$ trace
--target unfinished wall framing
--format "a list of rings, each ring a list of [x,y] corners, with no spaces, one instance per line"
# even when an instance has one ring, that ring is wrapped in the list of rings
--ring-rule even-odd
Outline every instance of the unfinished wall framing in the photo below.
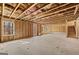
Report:
[[[33,35],[33,22],[26,21],[20,20],[9,19],[11,20],[9,21],[13,21],[15,25],[15,34],[13,35],[4,35],[6,34],[3,35],[2,33],[1,38],[1,42],[9,41],[14,40],[26,38],[32,37]],[[38,33],[40,33],[41,32],[39,27],[41,26],[41,25],[37,27],[39,28],[37,32]],[[8,20],[8,18],[3,18],[3,19],[2,24],[3,22],[3,21]],[[3,25],[2,28],[4,27]],[[3,28],[2,31],[3,33]]]
[[[39,35],[46,34],[54,32],[63,32],[67,34],[66,36],[69,37],[73,37],[78,38],[79,36],[79,23],[78,25],[79,21],[78,19],[79,15],[79,12],[78,14],[79,10],[78,8],[79,4],[77,3],[72,4],[70,3],[1,3],[0,6],[0,17],[1,15],[0,20],[1,18],[0,23],[0,42],[8,41],[13,40],[21,39],[26,38],[28,38]],[[13,25],[14,29],[13,30],[11,29],[6,30],[6,31],[11,30],[10,32],[15,33],[11,35],[8,35],[3,34],[4,30],[3,28],[6,27],[3,24],[4,21],[8,20],[9,20],[13,22],[14,23],[14,27]],[[12,24],[11,26],[8,26],[12,28]],[[6,32],[7,33],[9,34],[9,32]]]

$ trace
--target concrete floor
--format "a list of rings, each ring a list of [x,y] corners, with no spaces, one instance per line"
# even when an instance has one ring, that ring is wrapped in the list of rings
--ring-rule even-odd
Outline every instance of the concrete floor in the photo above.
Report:
[[[6,42],[4,43],[0,43],[0,53],[8,53],[10,55],[61,55],[68,54],[66,55],[73,54],[79,54],[79,40],[78,39],[70,38],[66,38],[66,37],[65,33],[52,33],[44,35],[31,38],[18,40]]]

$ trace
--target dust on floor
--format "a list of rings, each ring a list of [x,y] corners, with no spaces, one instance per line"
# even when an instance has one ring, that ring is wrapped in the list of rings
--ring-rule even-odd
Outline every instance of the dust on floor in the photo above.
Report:
[[[68,55],[75,54],[79,54],[79,39],[71,38],[67,38],[65,33],[50,33],[45,35],[33,37],[31,38],[18,40],[6,42],[4,43],[0,43],[0,53],[8,53],[10,55]]]

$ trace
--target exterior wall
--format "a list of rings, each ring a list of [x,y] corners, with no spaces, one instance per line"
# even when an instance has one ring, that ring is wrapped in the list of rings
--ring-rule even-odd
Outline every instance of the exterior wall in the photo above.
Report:
[[[15,21],[11,19],[10,20],[14,21],[15,25],[15,35],[5,35],[7,36],[3,35],[2,36],[1,42],[13,40],[25,38],[30,37],[32,37],[32,23],[31,22],[18,20]],[[5,18],[4,18],[3,21],[7,19]],[[1,26],[1,28],[2,28],[2,27]],[[2,31],[3,31],[3,30],[2,29]]]
[[[44,34],[45,33],[58,32],[66,32],[66,31],[65,27],[66,28],[65,24],[49,24],[41,26],[43,27],[43,29],[42,33]]]
[[[30,21],[14,20],[14,19],[9,19],[14,22],[15,25],[15,35],[7,35],[5,36],[5,35],[0,36],[1,40],[0,42],[11,41],[11,40],[17,40],[17,39],[29,38],[29,37],[33,37],[33,22],[29,22]],[[37,28],[38,30],[37,30],[37,33],[40,33],[42,31],[40,30],[41,28],[40,27],[42,25],[38,26],[38,28]],[[4,21],[4,20],[8,20],[8,18],[4,18],[2,19]],[[4,27],[1,25],[1,28]],[[0,30],[1,32],[3,32],[3,28],[2,31]],[[38,28],[39,28],[39,29]]]

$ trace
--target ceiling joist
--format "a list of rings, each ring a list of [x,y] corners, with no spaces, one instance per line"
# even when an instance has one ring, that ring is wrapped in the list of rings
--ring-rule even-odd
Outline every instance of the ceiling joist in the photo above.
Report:
[[[32,19],[35,20],[40,19],[45,17],[49,17],[48,16],[56,14],[60,12],[68,10],[74,8],[75,6],[75,5],[61,10],[55,11],[57,12],[50,13],[37,17],[39,18]],[[78,5],[76,5],[77,7],[79,5],[78,3]]]
[[[27,9],[19,15],[16,19],[23,15],[24,13],[32,8],[36,5],[38,4],[36,3],[34,4]]]
[[[38,11],[47,7],[53,4],[54,3],[49,3],[51,4],[48,4],[43,7],[32,13],[22,18],[22,19],[27,17],[33,14],[33,13],[37,13]]]
[[[66,14],[64,13],[68,13],[68,15],[71,15],[69,16],[73,15],[73,11],[75,10],[69,10],[71,11],[66,11],[66,12],[53,15],[52,15],[48,17],[42,18],[35,21],[36,22],[42,21],[42,19],[51,18],[52,16],[52,18],[56,16],[63,16],[64,18],[64,15],[66,18],[67,14],[65,15]],[[72,12],[72,13],[71,14],[71,12]]]
[[[25,9],[26,7],[22,2],[21,4]]]
[[[69,3],[65,4],[59,6],[55,8],[53,8],[45,12],[43,12],[37,15],[38,16],[42,15],[51,11],[57,9],[65,6],[69,4]]]
[[[18,3],[14,10],[12,12],[10,16],[10,19],[11,17],[18,8],[20,5],[20,3]]]
[[[1,4],[2,8],[1,11],[2,11],[0,15],[2,19],[3,17],[6,18],[4,17],[16,20],[25,20],[35,22],[41,22],[39,23],[43,22],[52,23],[51,21],[56,22],[58,22],[58,21],[55,20],[59,20],[58,16],[59,18],[60,16],[61,20],[59,22],[63,20],[61,19],[65,19],[64,18],[65,16],[69,16],[67,17],[71,19],[70,20],[72,19],[73,21],[73,17],[75,20],[76,18],[79,14],[77,13],[79,13],[79,9],[77,8],[79,8],[79,4],[64,3],[63,4],[55,3],[51,3],[43,4],[43,5],[35,3],[31,4],[29,2],[30,5],[22,3],[22,4],[17,3],[11,4],[7,3],[3,4],[5,3]],[[11,7],[12,5],[13,7],[14,8]],[[6,15],[9,14],[11,15]],[[5,11],[4,9],[5,7]],[[20,10],[21,9],[23,10]],[[33,11],[34,10],[36,11]],[[54,18],[54,21],[53,20]]]

